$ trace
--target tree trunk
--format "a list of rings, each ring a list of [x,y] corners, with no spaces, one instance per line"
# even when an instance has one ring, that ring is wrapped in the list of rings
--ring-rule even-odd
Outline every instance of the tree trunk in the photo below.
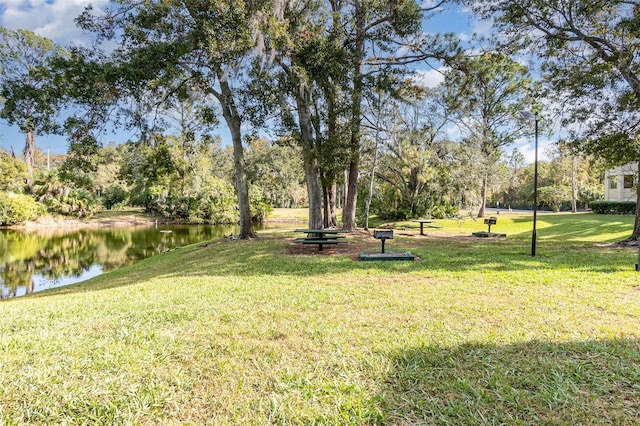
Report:
[[[322,187],[323,195],[323,226],[325,229],[330,227],[329,226],[329,188],[325,185],[323,183]]]
[[[571,189],[572,195],[571,193],[572,201],[572,213],[576,213],[577,211],[577,205],[576,188],[575,175],[576,161],[576,157],[574,154],[572,157],[571,179]]]
[[[25,183],[28,192],[31,192],[33,187],[33,176],[35,157],[35,136],[34,131],[31,129],[27,131],[25,139],[24,155],[24,159],[27,166],[27,179]]]
[[[342,186],[342,191],[341,204],[342,210],[345,207],[348,193],[349,172],[346,168],[343,172],[343,179],[344,183]]]
[[[363,59],[365,55],[365,22],[364,13],[360,1],[356,1],[354,6],[355,10],[356,31],[355,46],[354,69],[354,76],[350,130],[350,144],[349,153],[350,157],[347,192],[345,203],[342,216],[343,222],[343,229],[350,231],[355,231],[356,225],[356,215],[359,169],[360,143],[360,128],[362,96],[363,76]]]
[[[309,229],[323,229],[322,210],[322,190],[319,182],[318,163],[315,154],[312,150],[303,148],[303,159],[309,206],[309,212],[308,225]]]
[[[365,214],[364,212],[365,220],[364,229],[367,230],[369,229],[369,221],[370,207],[372,199],[372,195],[374,186],[375,172],[377,164],[379,150],[378,149],[378,141],[379,139],[378,134],[379,130],[376,130],[376,135],[375,142],[376,144],[374,153],[374,157],[371,170],[369,186],[369,189],[365,203]]]
[[[309,218],[308,223],[309,229],[323,229],[322,210],[322,189],[320,185],[318,163],[315,148],[310,106],[308,101],[309,97],[307,90],[303,84],[298,84],[296,91],[296,100],[299,124],[301,135],[301,143],[303,154],[303,159],[307,188],[309,208]]]
[[[640,162],[638,162],[638,169],[637,173],[638,181],[637,179],[638,184],[636,186],[636,207],[635,214],[634,229],[632,235],[627,240],[633,240],[637,241],[640,237]]]
[[[337,142],[342,143],[340,135],[338,122],[339,118],[339,113],[337,105],[337,94],[340,90],[336,83],[328,83],[324,85],[323,91],[327,106],[327,128],[328,140],[324,141],[318,148],[318,154],[322,160],[320,164],[320,173],[324,196],[324,226],[327,228],[337,227],[338,225],[336,208],[337,186],[336,182],[340,171],[334,164],[333,159],[326,158],[327,155],[331,157],[335,156],[334,152],[327,152],[326,145],[335,146]],[[322,163],[331,165],[328,167],[323,168]]]
[[[329,188],[329,197],[328,201],[329,211],[329,227],[338,227],[337,213],[336,208],[337,210],[337,183],[334,181]]]
[[[482,178],[481,193],[480,205],[477,218],[484,218],[485,216],[486,203],[487,195],[488,181],[488,177],[486,173],[484,173]]]
[[[338,226],[336,210],[337,196],[337,185],[334,181],[332,184],[323,186],[324,200],[324,215],[323,222],[325,228],[335,228]]]
[[[219,72],[221,93],[215,93],[222,107],[223,115],[231,134],[233,146],[234,174],[233,178],[238,200],[238,204],[240,219],[239,223],[240,229],[238,238],[245,239],[255,238],[257,236],[253,229],[252,224],[246,171],[241,134],[241,119],[234,102],[231,89],[228,83]]]
[[[357,196],[358,185],[359,165],[359,161],[356,159],[350,161],[348,176],[347,195],[342,215],[343,225],[343,229],[350,231],[355,231],[356,227],[356,218]]]

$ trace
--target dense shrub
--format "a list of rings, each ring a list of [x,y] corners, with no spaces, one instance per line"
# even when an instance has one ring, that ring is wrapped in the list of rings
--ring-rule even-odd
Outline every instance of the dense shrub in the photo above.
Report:
[[[604,190],[600,187],[595,186],[591,187],[583,187],[578,190],[578,201],[586,208],[590,208],[590,203],[597,201],[603,200],[604,196]]]
[[[28,220],[34,219],[44,213],[44,207],[38,203],[31,197],[27,195],[4,192],[0,192],[0,226],[9,226],[22,223]]]
[[[252,216],[252,221],[256,223],[260,223],[264,222],[272,211],[272,206],[271,201],[267,198],[262,189],[255,186],[249,187],[250,208]]]
[[[115,207],[122,206],[126,205],[128,198],[128,194],[126,190],[119,185],[112,185],[103,192],[102,199],[103,206],[107,209],[111,210]]]
[[[0,149],[0,190],[15,192],[22,192],[24,188],[24,184],[28,177],[26,163],[19,159],[14,158],[4,151]]]
[[[47,198],[43,201],[50,212],[67,216],[72,216],[80,218],[91,216],[100,209],[101,205],[99,197],[90,191],[84,189],[74,188],[65,188],[63,192]]]
[[[394,209],[388,208],[384,209],[380,208],[373,210],[379,218],[392,221],[398,221],[407,220],[412,218],[425,217],[431,217],[437,219],[441,219],[455,217],[459,211],[459,206],[444,202],[439,204],[434,204],[426,208],[422,208],[414,212],[407,208],[398,208]]]
[[[208,176],[195,187],[185,187],[168,184],[160,184],[149,186],[148,188],[134,187],[130,194],[130,204],[142,206],[148,211],[169,219],[186,223],[199,224],[227,224],[238,223],[239,219],[238,200],[234,189],[231,183],[224,179]],[[252,221],[259,222],[265,219],[273,208],[261,189],[257,187],[251,187],[249,197]]]
[[[546,204],[555,212],[561,211],[563,203],[568,203],[571,199],[571,188],[566,185],[550,185],[538,189],[538,200]]]
[[[591,208],[594,213],[603,214],[635,214],[636,206],[636,202],[626,202],[604,201],[591,201]]]
[[[429,210],[428,215],[433,218],[438,219],[442,219],[454,217],[459,213],[459,206],[446,203],[439,204],[432,206]]]
[[[386,220],[393,221],[400,221],[405,220],[411,217],[411,213],[409,209],[401,208],[396,208],[398,209],[376,210],[375,212],[379,218]]]
[[[192,223],[215,224],[226,224],[238,222],[237,200],[232,185],[225,181],[214,177],[210,177],[198,188],[191,188],[183,193],[180,188],[172,188],[167,186],[157,185],[151,186],[143,193],[132,197],[132,202],[143,205],[147,210],[170,219]]]

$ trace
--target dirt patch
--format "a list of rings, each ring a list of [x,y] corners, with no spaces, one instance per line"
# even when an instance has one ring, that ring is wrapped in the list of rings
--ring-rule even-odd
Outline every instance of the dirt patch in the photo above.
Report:
[[[290,245],[285,249],[285,253],[289,255],[302,256],[324,256],[347,255],[351,256],[354,255],[358,255],[361,250],[370,249],[370,245],[366,244],[361,241],[347,241],[346,243],[330,246],[324,245],[322,251],[319,251],[317,245],[309,244],[304,244],[294,243],[292,239],[288,239]]]
[[[606,248],[610,248],[629,249],[638,250],[638,243],[635,241],[630,241],[624,240],[626,241],[622,241],[610,243],[598,243],[594,245],[597,247]]]
[[[323,246],[323,250],[319,251],[317,245],[311,244],[305,244],[295,243],[293,238],[285,239],[290,243],[285,250],[284,253],[288,255],[299,256],[347,256],[356,261],[360,261],[360,253],[363,251],[380,252],[381,248],[381,242],[371,237],[371,232],[362,230],[358,230],[348,234],[346,243],[328,246]],[[385,251],[393,251],[388,245]],[[414,259],[419,260],[417,256]]]
[[[313,244],[305,244],[295,243],[293,238],[286,238],[290,243],[285,250],[285,254],[297,256],[349,256],[355,260],[359,259],[359,253],[362,251],[380,249],[380,244],[375,241],[367,241],[368,233],[358,232],[355,234],[350,234],[346,243],[334,245],[324,245],[322,251],[318,251],[318,246]]]

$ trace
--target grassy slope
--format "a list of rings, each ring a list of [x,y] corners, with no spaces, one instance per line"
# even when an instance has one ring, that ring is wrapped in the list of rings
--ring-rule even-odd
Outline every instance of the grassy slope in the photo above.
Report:
[[[480,222],[438,221],[444,228],[426,238],[396,235],[386,249],[410,250],[422,259],[417,262],[355,262],[347,256],[295,256],[287,254],[291,232],[255,241],[220,242],[203,247],[196,245],[160,255],[76,286],[2,303],[0,392],[0,416],[6,423],[239,424],[637,424],[640,414],[640,277],[632,268],[638,257],[635,250],[596,247],[596,242],[616,241],[631,233],[632,218],[585,215],[540,215],[537,258],[529,257],[531,219],[502,215],[493,230],[510,234],[501,241],[450,237],[487,228]]]

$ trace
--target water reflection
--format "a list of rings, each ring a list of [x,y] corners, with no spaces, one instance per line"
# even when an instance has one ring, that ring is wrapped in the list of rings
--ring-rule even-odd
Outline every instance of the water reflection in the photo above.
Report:
[[[94,229],[47,229],[35,231],[0,230],[0,298],[15,297],[47,289],[80,282],[105,272],[110,271],[162,252],[193,243],[221,238],[232,233],[237,233],[237,228],[232,226],[165,226],[161,228],[149,227]]]

